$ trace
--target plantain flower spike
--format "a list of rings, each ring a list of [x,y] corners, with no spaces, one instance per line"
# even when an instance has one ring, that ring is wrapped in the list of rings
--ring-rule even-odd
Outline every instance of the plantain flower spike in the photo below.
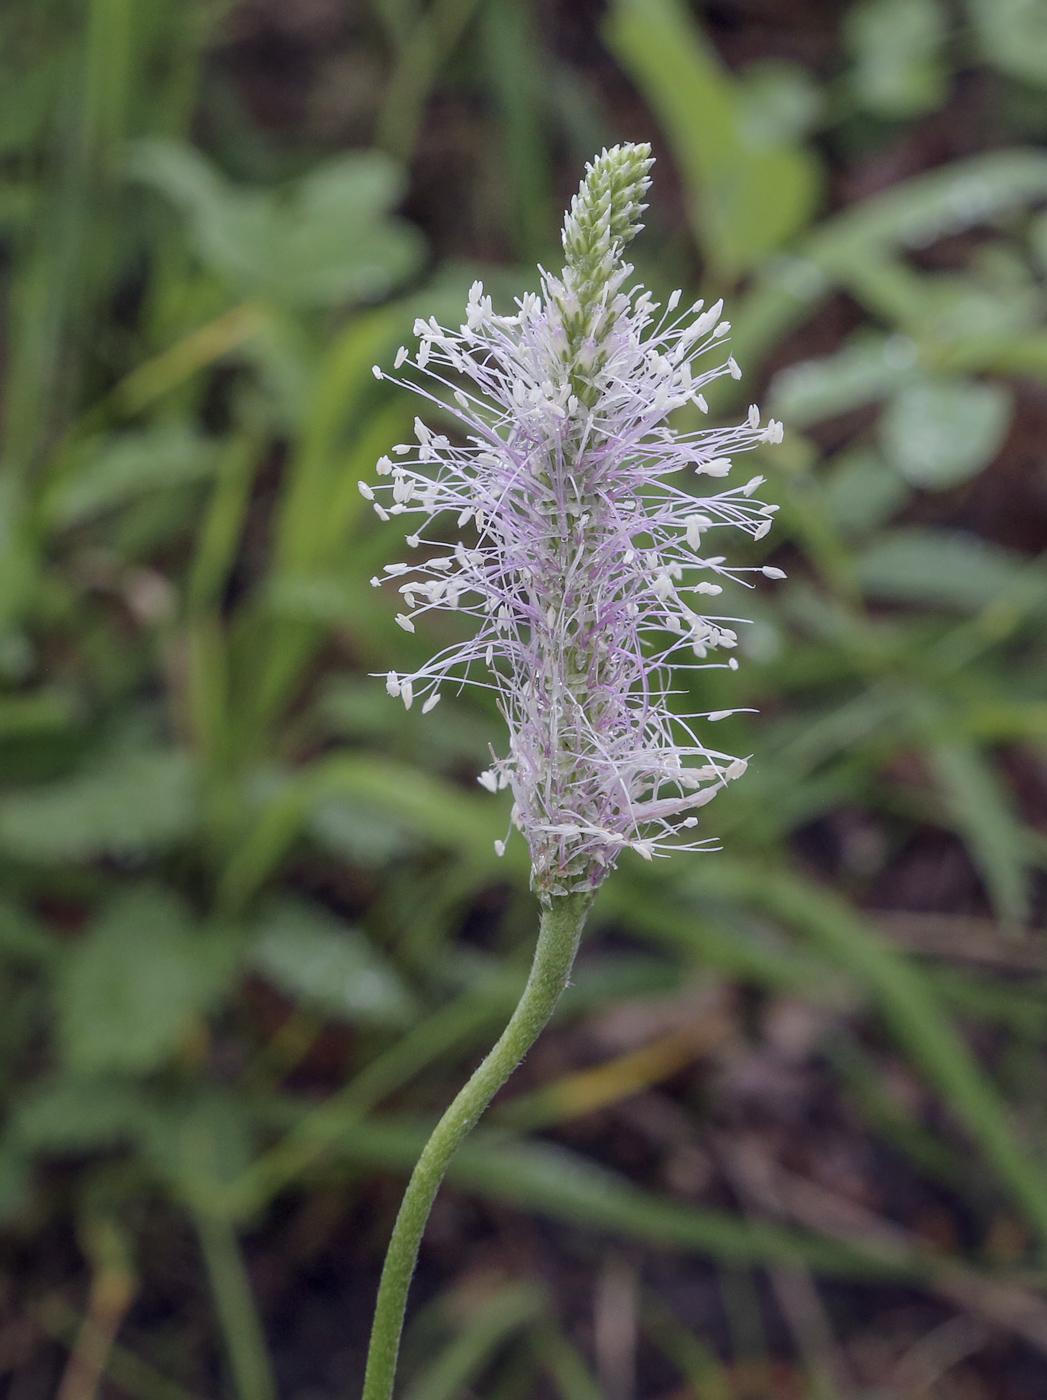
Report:
[[[672,293],[663,310],[643,288],[623,289],[633,270],[622,255],[640,228],[652,159],[647,144],[607,149],[589,165],[562,229],[565,266],[557,278],[539,268],[541,292],[518,299],[516,315],[498,316],[479,281],[470,290],[465,323],[451,332],[432,319],[416,321],[417,351],[400,350],[394,364],[419,377],[406,380],[374,371],[429,401],[437,420],[455,420],[454,440],[415,419],[416,444],[402,444],[377,463],[378,485],[359,485],[383,521],[394,515],[421,517],[406,538],[419,562],[391,564],[373,585],[394,581],[403,600],[397,622],[409,633],[428,612],[452,609],[474,620],[469,640],[446,647],[415,673],[388,673],[388,693],[429,712],[449,682],[493,687],[509,730],[507,752],[479,777],[489,791],[512,788],[514,823],[529,843],[534,886],[541,897],[594,891],[627,847],[647,858],[708,845],[693,838],[697,811],[746,769],[746,760],[723,753],[700,737],[723,712],[677,716],[670,705],[674,668],[736,667],[737,621],[707,612],[726,580],[757,571],[732,567],[718,551],[722,534],[736,528],[758,540],[769,531],[774,510],[752,497],[763,477],[725,488],[735,454],[782,439],[779,422],[762,425],[755,405],[742,425],[677,433],[668,417],[688,403],[708,412],[702,389],[720,376],[741,374],[724,349],[722,302],[679,309],[681,292]],[[464,537],[447,547],[451,527]]]

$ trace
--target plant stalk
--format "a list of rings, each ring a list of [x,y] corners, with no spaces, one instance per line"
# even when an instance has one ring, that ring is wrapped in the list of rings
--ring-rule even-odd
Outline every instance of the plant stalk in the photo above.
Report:
[[[589,895],[554,896],[543,911],[532,969],[520,1000],[501,1037],[443,1115],[424,1148],[412,1174],[391,1237],[380,1282],[370,1342],[362,1400],[391,1400],[408,1291],[430,1209],[454,1153],[545,1027],[568,982],[591,899]]]
[[[195,1213],[195,1222],[225,1343],[238,1400],[277,1400],[277,1393],[264,1334],[244,1262],[233,1226],[227,1219],[201,1211]]]

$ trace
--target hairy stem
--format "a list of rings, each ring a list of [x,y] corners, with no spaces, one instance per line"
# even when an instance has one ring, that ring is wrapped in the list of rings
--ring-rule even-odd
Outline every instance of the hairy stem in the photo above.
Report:
[[[436,1195],[453,1154],[545,1027],[569,979],[591,897],[587,895],[553,896],[549,907],[543,910],[535,954],[528,982],[504,1033],[440,1119],[415,1166],[394,1227],[382,1273],[371,1336],[362,1400],[391,1400],[407,1296],[425,1226]]]

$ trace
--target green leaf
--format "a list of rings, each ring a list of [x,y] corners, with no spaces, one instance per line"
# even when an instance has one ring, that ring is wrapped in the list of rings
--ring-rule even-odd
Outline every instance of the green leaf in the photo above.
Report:
[[[894,468],[886,464],[876,452],[866,449],[858,449],[834,463],[825,483],[826,496],[831,515],[841,530],[848,534],[859,535],[881,526],[905,504],[911,493],[906,483]]]
[[[1009,429],[1012,407],[1012,393],[1001,385],[976,381],[946,380],[916,382],[900,390],[886,407],[881,422],[881,439],[885,458],[913,486],[929,489],[946,489],[973,478],[994,459]]]
[[[949,273],[922,274],[916,283],[919,293],[908,313],[906,322],[915,336],[947,346],[975,344],[986,357],[1006,351],[1011,341],[1022,333],[1034,331],[1042,322],[1044,306],[1043,297],[1024,264],[1008,267],[1005,250],[999,247],[999,260],[982,259],[982,266],[963,276]]]
[[[43,510],[55,526],[63,528],[118,506],[151,491],[204,479],[214,472],[220,452],[220,442],[203,437],[181,425],[165,425],[153,430],[115,434],[90,442],[81,449],[59,483],[47,493]]]
[[[1024,561],[1018,555],[960,532],[907,527],[890,530],[859,554],[856,562],[859,581],[867,596],[882,600],[926,606],[964,613],[977,611],[997,601],[1004,592],[1014,586],[1023,573]]]
[[[824,105],[821,92],[805,67],[785,59],[769,58],[750,63],[738,74],[736,93],[740,108],[740,128],[747,142],[756,147],[795,141],[807,136],[819,119]]]
[[[362,804],[333,799],[319,805],[312,814],[308,826],[309,832],[320,845],[367,868],[379,868],[405,856],[416,849],[417,844],[403,826],[381,810]]]
[[[287,898],[274,903],[263,916],[259,935],[250,956],[252,965],[288,993],[311,1004],[325,1013],[349,1022],[400,1027],[409,1025],[417,1013],[416,1002],[394,969],[378,954],[362,932],[306,902]]]
[[[405,1391],[405,1400],[454,1400],[471,1391],[471,1384],[494,1355],[513,1334],[533,1323],[546,1309],[548,1301],[543,1289],[530,1279],[505,1284],[478,1300],[462,1328]]]
[[[1009,76],[1040,85],[1047,85],[1047,12],[1041,0],[967,0],[967,8],[976,31],[979,48],[986,59]]]
[[[864,982],[875,995],[888,1026],[914,1062],[940,1092],[959,1122],[966,1128],[1041,1238],[1047,1238],[1047,1175],[1042,1162],[1031,1155],[1015,1134],[1007,1104],[969,1049],[938,1000],[919,966],[889,946],[847,903],[834,894],[789,873],[721,857],[703,865],[693,886],[714,898],[729,897],[767,911],[802,930],[815,945]]]
[[[722,276],[735,278],[787,243],[809,221],[820,192],[820,169],[814,155],[799,145],[789,144],[787,128],[770,129],[754,117],[753,101],[746,103],[743,86],[724,69],[697,22],[679,0],[615,0],[607,29],[610,45],[651,104],[669,140],[690,196],[694,225],[707,255]]]
[[[786,420],[791,429],[799,429],[872,402],[904,384],[912,375],[917,359],[917,347],[907,336],[864,335],[833,355],[796,363],[776,375],[770,387],[769,412]]]
[[[899,248],[919,248],[1044,198],[1047,193],[1047,155],[1037,149],[998,150],[959,161],[901,183],[850,208],[820,226],[807,245],[807,255],[825,272],[848,267],[857,260]]]
[[[947,812],[964,840],[982,876],[998,917],[1011,927],[1023,925],[1028,912],[1030,843],[995,772],[975,746],[948,731],[933,714],[925,725],[924,750],[945,801]]]
[[[181,751],[160,749],[152,751],[125,751],[111,757],[107,762],[68,780],[12,791],[0,799],[0,850],[10,857],[49,864],[93,859],[106,854],[134,856],[169,847],[192,833],[197,819],[197,780],[191,758]]]
[[[158,1173],[191,1208],[220,1213],[224,1190],[247,1171],[255,1152],[254,1133],[243,1100],[231,1091],[207,1087],[187,1097],[175,1099],[163,1105],[163,1111],[150,1114],[143,1122],[141,1137],[143,1147]]]
[[[130,165],[135,177],[161,191],[186,214],[200,260],[242,294],[262,292],[282,305],[319,306],[379,300],[419,266],[424,250],[421,236],[411,224],[388,213],[403,195],[404,178],[399,166],[379,151],[357,151],[328,159],[285,190],[233,186],[194,149],[174,142],[150,141],[134,145]]]
[[[134,1138],[148,1119],[151,1111],[148,1099],[131,1084],[104,1080],[60,1079],[52,1082],[34,1086],[26,1096],[15,1105],[11,1125],[11,1138],[17,1146],[29,1153],[54,1154],[76,1153],[118,1146]]]
[[[843,28],[844,38],[855,65],[847,77],[860,105],[882,117],[898,119],[918,115],[940,105],[946,94],[947,74],[942,54],[947,32],[947,18],[938,0],[865,0],[847,10]]]
[[[0,901],[0,955],[28,964],[47,967],[53,963],[60,952],[60,943],[22,908],[4,899]]]
[[[145,1073],[168,1061],[186,1032],[212,1000],[230,966],[221,958],[222,946],[206,942],[194,926],[184,905],[170,892],[158,887],[140,886],[119,894],[68,953],[58,979],[58,1037],[66,1063],[75,1074],[87,1076],[110,1072]]]
[[[368,150],[342,154],[318,165],[298,183],[285,213],[283,237],[277,251],[275,276],[287,299],[305,305],[332,305],[350,301],[372,301],[382,298],[416,269],[425,252],[420,233],[405,221],[387,216],[402,197],[407,183],[402,169],[380,151]]]
[[[650,1193],[572,1151],[548,1143],[519,1141],[480,1127],[462,1145],[448,1169],[448,1181],[482,1196],[588,1229],[603,1230],[663,1247],[700,1253],[737,1264],[804,1262],[826,1272],[852,1276],[912,1270],[917,1261],[904,1250],[892,1249],[889,1263],[875,1245],[845,1244],[764,1222],[750,1222],[733,1215]],[[345,1158],[372,1167],[409,1173],[429,1134],[427,1125],[382,1115],[352,1128],[338,1144]]]
[[[0,696],[0,740],[45,734],[68,729],[80,716],[80,708],[75,692],[56,686],[46,686],[31,692]]]
[[[0,1145],[0,1224],[13,1224],[24,1210],[28,1201],[32,1185],[31,1165],[26,1158],[10,1141]]]
[[[239,910],[267,878],[320,804],[338,797],[386,812],[409,832],[440,849],[452,851],[459,862],[498,879],[525,878],[530,865],[523,841],[510,841],[502,859],[495,854],[492,833],[504,831],[507,814],[505,803],[478,791],[474,794],[406,764],[363,753],[349,753],[319,760],[282,787],[267,804],[257,822],[230,859],[221,881],[220,902],[226,910]]]

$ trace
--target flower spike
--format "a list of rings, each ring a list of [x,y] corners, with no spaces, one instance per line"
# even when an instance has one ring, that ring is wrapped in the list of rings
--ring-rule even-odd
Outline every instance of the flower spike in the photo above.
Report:
[[[698,600],[720,593],[719,579],[740,577],[711,546],[710,535],[733,525],[758,540],[769,530],[773,511],[751,496],[762,480],[705,494],[704,478],[726,478],[735,454],[781,438],[780,423],[762,425],[755,406],[742,426],[678,433],[667,424],[671,413],[689,403],[705,413],[704,386],[739,369],[719,348],[729,329],[719,302],[707,309],[699,302],[677,316],[678,292],[662,313],[643,289],[622,290],[632,270],[622,253],[639,229],[652,159],[647,145],[622,145],[592,161],[564,222],[565,265],[559,277],[541,273],[541,292],[520,298],[515,316],[498,316],[479,281],[470,289],[465,322],[456,333],[424,319],[416,322],[417,352],[396,357],[428,380],[428,387],[394,378],[457,423],[455,442],[415,419],[416,444],[401,445],[379,463],[380,482],[360,488],[379,514],[422,517],[407,539],[437,551],[415,565],[386,566],[404,601],[396,622],[413,632],[416,618],[439,608],[466,613],[475,623],[471,639],[444,650],[414,674],[387,676],[387,689],[409,706],[416,695],[429,710],[447,680],[494,687],[509,730],[509,752],[479,779],[489,790],[512,787],[514,822],[529,842],[535,888],[543,896],[592,893],[627,847],[646,858],[707,844],[690,838],[697,810],[744,770],[744,762],[705,745],[694,730],[700,716],[676,716],[669,705],[672,664],[738,666],[734,658],[715,660],[738,644],[732,618],[708,616]],[[443,537],[453,524],[469,534],[448,551]]]

